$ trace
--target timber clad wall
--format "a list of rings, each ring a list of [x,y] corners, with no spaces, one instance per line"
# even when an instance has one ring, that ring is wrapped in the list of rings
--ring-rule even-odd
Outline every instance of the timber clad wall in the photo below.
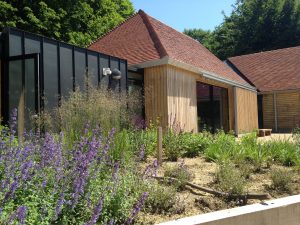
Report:
[[[180,127],[187,131],[198,132],[197,113],[197,105],[196,86],[196,82],[195,78],[187,71],[177,68],[173,66],[167,66],[167,85],[168,103],[168,107],[169,123],[173,123],[174,119],[180,123]]]
[[[263,97],[263,128],[270,129],[271,129],[275,130],[275,121],[274,104],[274,95],[272,94],[264,94]]]
[[[255,92],[235,87],[236,101],[235,99],[236,107],[236,128],[239,134],[242,133],[252,132],[253,130],[258,129],[258,119],[257,98],[257,93]]]
[[[281,131],[283,132],[290,131],[294,128],[300,125],[300,94],[298,90],[298,92],[294,91],[295,92],[282,92],[274,94],[274,93],[267,94],[263,94],[263,122],[264,128],[270,128],[276,131],[276,118],[277,120],[277,131]],[[276,113],[274,112],[276,108]]]
[[[159,66],[148,68],[144,70],[145,104],[145,108],[146,120],[149,125],[150,121],[155,122],[159,118],[160,125],[164,127],[168,125],[167,90],[167,75],[166,77],[167,70],[167,66]]]
[[[163,65],[149,68],[145,68],[144,73],[145,101],[145,110],[147,122],[159,120],[162,127],[166,127],[172,124],[175,119],[181,128],[188,132],[198,132],[197,109],[196,82],[200,82],[221,87],[227,89],[228,93],[228,114],[222,119],[229,119],[229,129],[225,127],[223,129],[231,130],[235,130],[235,106],[237,114],[236,119],[238,123],[237,128],[239,133],[250,132],[258,128],[257,96],[256,92],[246,90],[240,88],[236,88],[236,106],[234,102],[234,89],[232,86],[205,78],[198,74],[170,65]]]
[[[185,74],[185,71],[178,71],[176,67],[164,65],[155,67],[147,68],[144,71],[145,101],[145,110],[147,122],[159,120],[161,125],[164,127],[171,125],[174,121],[179,122],[180,127],[186,131],[190,131],[197,132],[197,113],[196,90],[196,82],[194,77]]]

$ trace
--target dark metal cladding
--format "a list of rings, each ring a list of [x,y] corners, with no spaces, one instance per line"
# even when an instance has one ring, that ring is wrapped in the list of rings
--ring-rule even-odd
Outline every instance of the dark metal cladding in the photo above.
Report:
[[[29,105],[37,113],[45,108],[49,110],[58,105],[62,97],[68,97],[68,93],[75,90],[77,86],[85,88],[86,78],[94,85],[102,88],[111,89],[118,91],[127,91],[127,61],[98,52],[75,46],[39,35],[13,28],[4,28],[0,36],[1,84],[1,116],[5,124],[8,121],[11,108],[21,107],[16,103],[23,101],[25,109]],[[112,71],[115,69],[121,73],[120,79],[116,80],[108,76],[103,76],[103,68],[108,68]],[[32,100],[25,96],[28,92],[36,94]],[[34,73],[29,76],[35,79],[30,79],[26,77],[29,72]],[[29,90],[24,90],[28,87],[34,87]],[[11,90],[14,89],[21,88],[18,90]],[[33,82],[32,84],[27,82]]]

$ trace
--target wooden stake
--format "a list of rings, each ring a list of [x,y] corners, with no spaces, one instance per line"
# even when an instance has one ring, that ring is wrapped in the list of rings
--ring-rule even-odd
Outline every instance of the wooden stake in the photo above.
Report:
[[[157,129],[157,156],[158,164],[161,165],[162,163],[162,138],[163,140],[162,135],[162,127],[159,126]]]

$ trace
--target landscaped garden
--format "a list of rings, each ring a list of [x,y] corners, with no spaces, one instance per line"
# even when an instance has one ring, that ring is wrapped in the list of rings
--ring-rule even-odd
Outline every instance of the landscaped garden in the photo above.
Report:
[[[163,162],[161,166],[156,159],[157,133],[156,120],[146,128],[144,121],[135,115],[141,100],[138,95],[132,94],[128,96],[91,88],[88,92],[75,91],[67,100],[62,100],[60,108],[33,118],[34,129],[17,138],[17,110],[12,111],[11,121],[8,127],[0,127],[0,224],[152,224],[173,219],[252,203],[270,198],[275,198],[300,193],[300,133],[297,129],[290,140],[272,140],[265,142],[257,141],[256,133],[248,134],[240,138],[220,131],[213,135],[207,132],[196,134],[182,132],[175,119],[170,128],[163,133]]]

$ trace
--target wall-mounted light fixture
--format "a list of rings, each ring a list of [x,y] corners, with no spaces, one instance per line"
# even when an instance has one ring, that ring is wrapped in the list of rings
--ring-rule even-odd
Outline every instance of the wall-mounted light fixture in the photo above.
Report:
[[[119,70],[115,68],[116,69],[113,69],[111,74],[112,78],[112,79],[119,80],[121,79],[122,75],[123,74],[119,71],[121,70]]]

